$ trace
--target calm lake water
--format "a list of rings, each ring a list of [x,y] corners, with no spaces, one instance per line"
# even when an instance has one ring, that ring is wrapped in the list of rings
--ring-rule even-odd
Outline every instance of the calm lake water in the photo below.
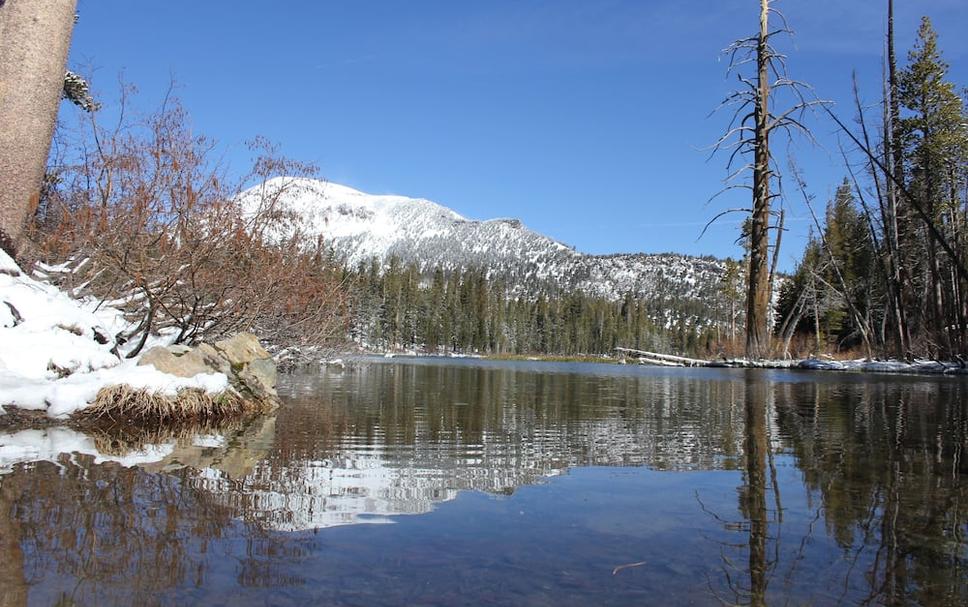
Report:
[[[786,371],[644,368],[601,365],[391,359],[285,378],[285,404],[275,415],[246,423],[137,437],[110,433],[86,436],[66,429],[0,434],[0,454],[31,444],[33,451],[0,465],[0,603],[41,605],[471,605],[968,604],[968,380],[951,378],[846,375]]]

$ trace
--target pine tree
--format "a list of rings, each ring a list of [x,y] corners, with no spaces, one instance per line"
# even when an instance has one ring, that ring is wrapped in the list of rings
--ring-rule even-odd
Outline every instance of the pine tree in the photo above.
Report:
[[[898,98],[907,115],[900,120],[899,139],[906,156],[906,174],[910,175],[910,188],[922,201],[929,220],[943,229],[951,207],[957,206],[957,185],[953,182],[961,177],[968,147],[968,131],[961,101],[952,83],[945,80],[948,68],[938,49],[937,36],[928,17],[923,17],[916,43],[908,56],[909,64],[899,75]],[[946,292],[936,236],[932,230],[925,230],[924,264],[917,263],[920,255],[909,253],[908,262],[922,267],[925,278],[923,289],[927,324],[934,339],[944,347],[950,348],[951,344],[946,327]],[[916,251],[921,248],[909,241],[907,250]]]

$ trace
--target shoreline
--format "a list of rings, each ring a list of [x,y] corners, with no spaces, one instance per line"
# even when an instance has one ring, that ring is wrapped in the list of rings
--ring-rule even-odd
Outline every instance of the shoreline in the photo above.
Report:
[[[968,376],[968,365],[958,361],[943,361],[919,359],[909,362],[892,359],[863,359],[841,360],[817,358],[791,359],[787,360],[773,359],[754,361],[743,359],[725,359],[715,360],[693,359],[675,356],[650,354],[659,358],[645,360],[632,356],[525,354],[450,354],[413,352],[346,351],[328,359],[309,364],[313,366],[340,366],[359,358],[382,358],[386,359],[405,358],[452,360],[466,359],[511,362],[576,363],[615,365],[630,365],[662,367],[764,369],[850,373],[865,373],[891,375]]]

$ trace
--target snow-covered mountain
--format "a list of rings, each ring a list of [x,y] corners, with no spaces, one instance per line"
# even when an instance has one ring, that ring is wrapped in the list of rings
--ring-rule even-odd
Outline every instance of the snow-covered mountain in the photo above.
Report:
[[[242,195],[244,204],[252,205],[264,192],[280,192],[277,202],[279,210],[291,211],[301,219],[304,229],[322,236],[352,268],[375,257],[384,261],[395,255],[404,263],[416,263],[422,272],[430,272],[438,266],[448,271],[458,268],[485,267],[491,274],[505,277],[512,290],[521,293],[541,287],[568,291],[578,289],[591,294],[617,299],[629,292],[655,300],[674,299],[704,299],[716,290],[725,268],[720,260],[668,253],[595,255],[584,254],[560,242],[529,229],[516,219],[471,220],[435,202],[395,195],[370,195],[339,184],[309,179],[277,178]]]

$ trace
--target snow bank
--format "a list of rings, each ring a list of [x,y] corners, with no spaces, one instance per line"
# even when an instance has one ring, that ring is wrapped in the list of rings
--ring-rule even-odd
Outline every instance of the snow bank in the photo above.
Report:
[[[224,373],[202,374],[189,378],[181,378],[163,373],[150,366],[137,366],[135,361],[122,359],[112,351],[115,335],[126,327],[121,312],[113,308],[97,308],[96,302],[75,300],[54,286],[28,277],[7,254],[0,250],[0,414],[4,405],[12,405],[27,409],[44,411],[50,417],[65,417],[87,406],[102,387],[122,384],[156,393],[173,396],[182,388],[198,388],[210,393],[222,392],[229,384]]]
[[[868,372],[926,374],[968,374],[968,369],[959,363],[928,360],[916,360],[912,362],[893,360],[880,361],[863,359],[844,361],[827,360],[813,358],[799,361],[796,366],[801,369]]]
[[[49,417],[66,417],[92,402],[101,388],[114,385],[124,385],[174,397],[180,389],[193,388],[216,394],[228,388],[228,378],[222,373],[200,374],[190,378],[181,378],[163,373],[151,366],[138,366],[131,360],[110,368],[72,374],[63,378],[54,379],[44,378],[38,379],[16,374],[0,367],[0,393],[4,404],[31,410],[44,410]],[[7,349],[2,345],[0,351]]]

